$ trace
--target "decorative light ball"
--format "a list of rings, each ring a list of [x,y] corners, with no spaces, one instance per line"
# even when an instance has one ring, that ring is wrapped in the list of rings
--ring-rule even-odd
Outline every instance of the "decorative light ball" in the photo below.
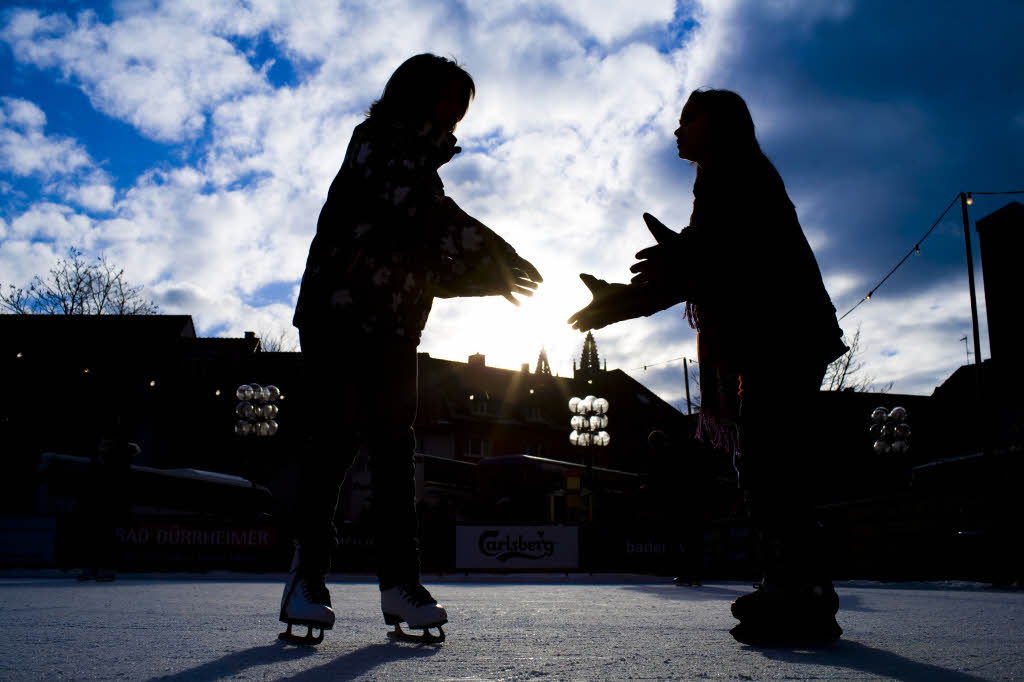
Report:
[[[909,449],[909,444],[904,440],[898,440],[891,444],[891,450],[894,454],[901,455],[905,454]]]
[[[581,401],[580,397],[572,397],[569,401],[568,406],[571,413],[575,414],[578,410],[578,406]]]
[[[579,412],[583,414],[591,412],[593,409],[594,396],[586,396],[581,402],[578,407]]]
[[[246,401],[244,401],[237,404],[236,409],[236,415],[241,418],[247,420],[255,418],[255,410],[252,404]]]
[[[247,421],[240,422],[240,426],[241,436],[247,436],[252,435],[254,431],[254,426],[251,422]]]
[[[240,420],[235,423],[234,431],[236,435],[241,436],[248,435],[248,432],[252,425],[246,421]]]
[[[884,407],[876,407],[871,414],[871,421],[877,424],[884,423],[888,416],[890,412]]]
[[[261,421],[257,422],[255,426],[257,435],[263,437],[270,435],[270,427],[268,421]]]
[[[589,419],[589,424],[590,430],[597,432],[601,427],[601,419],[599,415],[592,415]]]
[[[587,446],[591,445],[592,437],[590,433],[583,432],[579,434],[578,440],[578,444],[582,446]]]
[[[267,397],[267,401],[274,402],[278,400],[281,394],[280,390],[277,386],[273,385],[269,385],[264,388]]]
[[[251,400],[256,401],[261,401],[263,398],[263,387],[258,384],[251,384],[252,396]]]
[[[610,443],[610,435],[605,431],[601,431],[596,435],[597,444],[600,446],[608,446]]]
[[[603,429],[607,428],[609,421],[608,415],[602,414],[600,417],[600,424],[599,429]]]
[[[911,429],[909,425],[905,423],[900,423],[894,426],[894,435],[897,441],[904,441],[910,437],[911,433]]]
[[[885,424],[882,429],[881,435],[882,439],[890,443],[892,443],[895,439],[895,430],[894,425],[890,424]]]
[[[574,446],[578,445],[579,437],[579,432],[574,430],[569,435],[569,439],[570,443]]]
[[[878,423],[874,423],[870,426],[869,431],[870,435],[876,440],[880,438],[882,434],[883,424]]]
[[[570,426],[575,430],[580,430],[583,425],[583,417],[578,415],[574,415],[570,421]]]
[[[593,404],[593,409],[599,414],[606,414],[610,406],[608,400],[601,398],[597,398]]]
[[[891,445],[885,440],[878,440],[874,442],[873,448],[875,453],[880,454],[884,454],[890,451]]]
[[[264,419],[271,420],[275,419],[279,413],[279,409],[276,405],[268,403],[263,405],[262,413]]]
[[[276,434],[279,428],[278,424],[275,420],[271,419],[266,422],[269,431],[267,435],[272,436]]]
[[[893,420],[899,422],[905,421],[907,414],[907,412],[905,408],[897,406],[889,413],[888,417]]]
[[[239,386],[236,390],[236,396],[239,401],[248,401],[252,400],[253,396],[252,386],[244,384]]]

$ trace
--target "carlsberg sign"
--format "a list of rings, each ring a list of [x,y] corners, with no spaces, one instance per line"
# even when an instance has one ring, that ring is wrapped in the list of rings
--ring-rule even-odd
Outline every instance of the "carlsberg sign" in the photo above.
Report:
[[[578,568],[579,559],[578,528],[562,526],[456,526],[456,568],[461,569],[533,569],[537,570]]]

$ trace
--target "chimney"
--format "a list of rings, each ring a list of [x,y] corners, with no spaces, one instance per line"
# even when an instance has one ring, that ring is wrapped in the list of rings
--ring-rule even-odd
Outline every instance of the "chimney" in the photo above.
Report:
[[[468,361],[469,366],[474,367],[485,367],[485,355],[480,353],[476,353],[469,356]]]
[[[1021,301],[1024,297],[1024,287],[1019,272],[1019,258],[1024,249],[1024,204],[1014,201],[976,222],[981,256],[991,358],[997,362],[1008,363],[1016,353],[1019,343],[1016,327]]]

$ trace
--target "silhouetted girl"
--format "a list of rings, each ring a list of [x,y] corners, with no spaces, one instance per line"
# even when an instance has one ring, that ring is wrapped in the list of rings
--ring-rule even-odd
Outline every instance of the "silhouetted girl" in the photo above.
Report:
[[[688,322],[697,330],[702,404],[698,436],[736,455],[753,520],[760,532],[765,574],[756,593],[737,599],[731,610],[741,622],[731,631],[738,640],[751,643],[775,640],[830,641],[842,633],[834,619],[837,606],[814,516],[816,458],[825,454],[813,451],[816,398],[827,364],[846,351],[833,306],[781,178],[757,142],[749,110],[740,95],[726,90],[693,91],[682,111],[676,135],[679,156],[697,166],[691,224],[677,234],[646,213],[644,218],[659,244],[639,252],[631,270],[637,274],[629,285],[608,283],[585,274],[580,276],[595,295],[592,303],[569,319],[581,331],[660,311],[685,300]],[[800,433],[792,433],[794,423],[802,424]]]
[[[425,629],[446,623],[446,613],[421,584],[414,493],[414,423],[417,397],[417,346],[435,296],[502,295],[518,305],[512,293],[530,295],[542,279],[536,269],[495,233],[461,210],[445,193],[437,169],[460,151],[453,133],[476,91],[471,76],[452,61],[423,53],[404,62],[390,78],[380,99],[371,106],[365,121],[355,127],[343,164],[330,188],[310,250],[293,321],[299,332],[305,373],[310,445],[305,452],[294,521],[296,553],[281,604],[281,620],[289,624],[287,640],[294,623],[329,630],[335,619],[325,581],[338,535],[333,523],[341,484],[362,442],[367,445],[372,479],[372,509],[382,610],[387,623]],[[311,636],[298,641],[318,642]]]

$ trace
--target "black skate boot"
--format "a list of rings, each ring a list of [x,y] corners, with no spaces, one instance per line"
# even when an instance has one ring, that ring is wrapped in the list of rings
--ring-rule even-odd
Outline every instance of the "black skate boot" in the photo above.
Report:
[[[288,580],[284,590],[281,603],[280,620],[288,625],[286,631],[279,634],[279,639],[294,644],[316,645],[323,641],[324,631],[332,628],[335,621],[335,614],[331,606],[330,596],[325,583],[325,575],[318,570],[314,571],[304,570],[301,565],[299,548],[297,546]],[[307,625],[307,632],[304,638],[292,633],[292,625]],[[314,629],[319,629],[319,633],[314,637]]]
[[[755,646],[823,646],[835,642],[843,633],[834,616],[838,611],[838,598],[831,583],[776,585],[764,580],[752,593],[739,597],[731,606],[732,614],[741,621],[730,632],[738,642]]]
[[[396,640],[411,641],[421,643],[439,643],[445,641],[445,634],[441,626],[447,622],[447,613],[420,583],[416,582],[381,590],[381,608],[386,624],[395,626],[395,630],[388,633],[389,637]],[[422,629],[422,635],[413,635],[402,630],[400,624],[404,622],[412,629]],[[430,629],[437,627],[438,635],[431,634]]]

